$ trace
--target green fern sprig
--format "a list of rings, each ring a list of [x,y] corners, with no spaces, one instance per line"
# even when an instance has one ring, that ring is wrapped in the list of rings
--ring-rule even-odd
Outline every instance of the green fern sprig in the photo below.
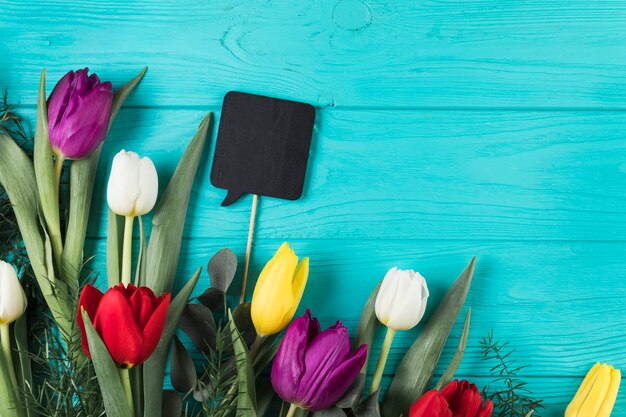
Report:
[[[515,350],[508,347],[508,343],[495,340],[491,331],[488,336],[479,341],[483,351],[483,360],[497,363],[490,369],[490,374],[493,379],[490,387],[486,386],[483,392],[485,397],[494,402],[494,417],[524,417],[534,411],[533,417],[540,417],[536,410],[542,408],[542,400],[534,400],[526,382],[519,377],[519,372],[529,365],[518,365],[511,357]]]

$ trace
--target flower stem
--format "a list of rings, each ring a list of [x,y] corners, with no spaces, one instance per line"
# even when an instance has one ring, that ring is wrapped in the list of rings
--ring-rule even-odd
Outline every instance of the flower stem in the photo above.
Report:
[[[64,157],[60,156],[56,156],[55,165],[54,163],[55,181],[55,188],[57,200],[58,202],[60,191],[60,183],[63,167],[65,161]]]
[[[298,407],[294,404],[292,403],[291,402],[290,407],[285,417],[292,417],[295,415],[295,411],[296,413]]]
[[[133,397],[129,373],[129,369],[125,368],[119,368],[118,370],[127,401],[130,411],[130,416],[135,417]]]
[[[18,385],[14,367],[10,343],[9,323],[2,323],[0,326],[0,336],[2,347],[2,351],[6,365],[9,371],[11,379],[14,389],[17,389]]]
[[[133,226],[134,216],[126,216],[125,219],[124,237],[123,244],[122,273],[121,281],[125,286],[130,284],[131,278],[132,249],[132,240]]]
[[[380,354],[375,370],[370,389],[370,394],[375,392],[379,389],[385,366],[389,353],[396,331],[394,329],[387,327],[387,330]]]
[[[265,337],[263,336],[257,335],[251,347],[250,352],[250,357],[253,361],[254,360],[258,354],[260,348]]]

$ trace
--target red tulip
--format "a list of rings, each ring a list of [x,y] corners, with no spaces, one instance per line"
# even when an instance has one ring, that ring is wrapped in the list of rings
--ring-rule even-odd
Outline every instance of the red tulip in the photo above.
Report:
[[[484,406],[482,397],[478,389],[475,384],[471,384],[465,380],[460,381],[454,380],[440,391],[432,390],[427,392],[414,403],[410,410],[409,417],[491,417],[493,412],[493,403],[487,399]]]
[[[82,346],[86,356],[90,356],[81,309],[85,310],[117,366],[124,368],[131,368],[145,361],[155,350],[163,332],[170,300],[170,294],[166,293],[160,297],[156,297],[151,289],[144,287],[138,288],[131,284],[125,287],[122,283],[108,290],[104,295],[92,285],[86,285],[81,293],[77,318],[82,335]]]

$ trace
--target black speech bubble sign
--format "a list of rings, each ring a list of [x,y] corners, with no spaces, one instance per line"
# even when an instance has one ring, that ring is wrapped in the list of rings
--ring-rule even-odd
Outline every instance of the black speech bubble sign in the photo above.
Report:
[[[315,108],[309,104],[238,92],[230,92],[225,95],[219,126],[211,174],[211,183],[216,187],[229,190],[221,206],[228,206],[247,193],[292,200],[300,198],[302,194],[315,118]]]

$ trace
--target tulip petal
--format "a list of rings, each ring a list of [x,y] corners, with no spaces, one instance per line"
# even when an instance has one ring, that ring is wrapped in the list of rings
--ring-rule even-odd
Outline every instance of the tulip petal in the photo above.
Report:
[[[481,410],[477,416],[478,417],[491,417],[493,413],[494,407],[494,405],[492,401],[488,400],[485,403],[485,405]]]
[[[410,410],[409,417],[452,417],[452,413],[449,408],[446,399],[436,390],[431,390],[422,395],[411,407]]]
[[[276,333],[286,326],[285,318],[293,308],[294,303],[292,283],[298,262],[298,258],[287,245],[283,244],[274,256],[265,266],[255,287],[251,305],[251,317],[258,334],[265,336]]]
[[[611,372],[607,364],[601,364],[597,371],[595,380],[591,381],[591,386],[586,397],[583,401],[578,411],[578,415],[582,417],[591,416],[596,416],[609,389]]]
[[[129,301],[133,311],[135,319],[140,329],[145,327],[152,316],[156,308],[155,303],[156,298],[153,292],[147,287],[141,287],[130,296]]]
[[[165,293],[162,297],[158,297],[155,301],[156,308],[143,330],[143,348],[138,363],[141,363],[150,357],[156,348],[161,338],[164,329],[170,302],[170,293]]]
[[[395,299],[400,291],[400,283],[399,279],[396,279],[396,275],[401,272],[397,267],[393,267],[386,273],[378,293],[375,304],[375,312],[380,322],[385,325],[391,320]]]
[[[144,337],[140,329],[134,319],[133,311],[129,302],[122,291],[119,288],[115,287],[108,290],[102,298],[95,315],[94,326],[109,351],[114,362],[119,366],[131,367],[139,363],[143,349],[144,343]]]
[[[309,309],[305,314],[293,321],[285,333],[283,340],[277,353],[274,360],[271,371],[271,378],[272,384],[278,395],[285,401],[291,403],[297,401],[297,391],[301,377],[305,370],[305,354],[308,341],[311,334],[319,331],[319,322],[315,319],[311,319],[311,315]]]
[[[416,326],[422,318],[426,307],[426,303],[423,295],[425,284],[424,278],[419,274],[412,271],[405,271],[397,278],[401,290],[396,295],[392,309],[393,313],[387,322],[387,326],[397,330],[408,330]],[[426,288],[426,299],[428,293]]]
[[[283,319],[285,327],[293,317],[299,305],[304,292],[307,282],[309,271],[309,258],[305,257],[298,265],[295,272],[292,284],[293,298],[293,303],[292,307],[288,312]]]
[[[367,345],[361,345],[358,349],[351,354],[348,359],[331,370],[331,374],[326,379],[320,386],[315,396],[317,400],[309,409],[311,411],[316,411],[328,408],[334,405],[345,393],[349,389],[365,363],[367,355]]]
[[[350,342],[347,330],[339,321],[337,324],[323,331],[309,343],[305,357],[305,371],[302,377],[296,394],[301,404],[308,408],[314,405],[319,399],[319,393],[326,383],[331,374],[339,365],[343,363],[350,353]]]
[[[69,100],[70,95],[72,90],[71,87],[74,76],[74,72],[69,70],[59,81],[54,88],[48,99],[47,105],[48,113],[48,122],[49,126],[51,143],[53,148],[56,146],[57,139],[60,135],[54,134],[55,130],[63,116]]]
[[[134,209],[136,215],[142,215],[146,214],[152,210],[156,202],[158,194],[158,175],[154,163],[148,157],[144,157],[139,161],[138,178],[139,193],[135,202]]]
[[[139,157],[136,153],[123,150],[114,156],[107,188],[107,201],[109,206],[114,213],[123,216],[129,216],[134,215],[134,205],[140,191],[138,179],[139,177]]]
[[[619,389],[621,381],[621,371],[611,368],[610,377],[610,382],[608,390],[599,410],[596,417],[609,417],[614,407]]]
[[[568,406],[565,413],[565,417],[576,417],[581,406],[584,400],[587,396],[596,377],[601,365],[600,363],[596,363],[588,372],[576,393],[574,397]]]
[[[85,311],[92,322],[93,322],[99,305],[104,295],[104,294],[92,285],[87,284],[83,289],[81,293],[78,305],[79,305],[76,318],[82,337],[82,346],[83,350],[88,357],[91,358],[88,345],[83,318],[82,316],[81,309]]]

